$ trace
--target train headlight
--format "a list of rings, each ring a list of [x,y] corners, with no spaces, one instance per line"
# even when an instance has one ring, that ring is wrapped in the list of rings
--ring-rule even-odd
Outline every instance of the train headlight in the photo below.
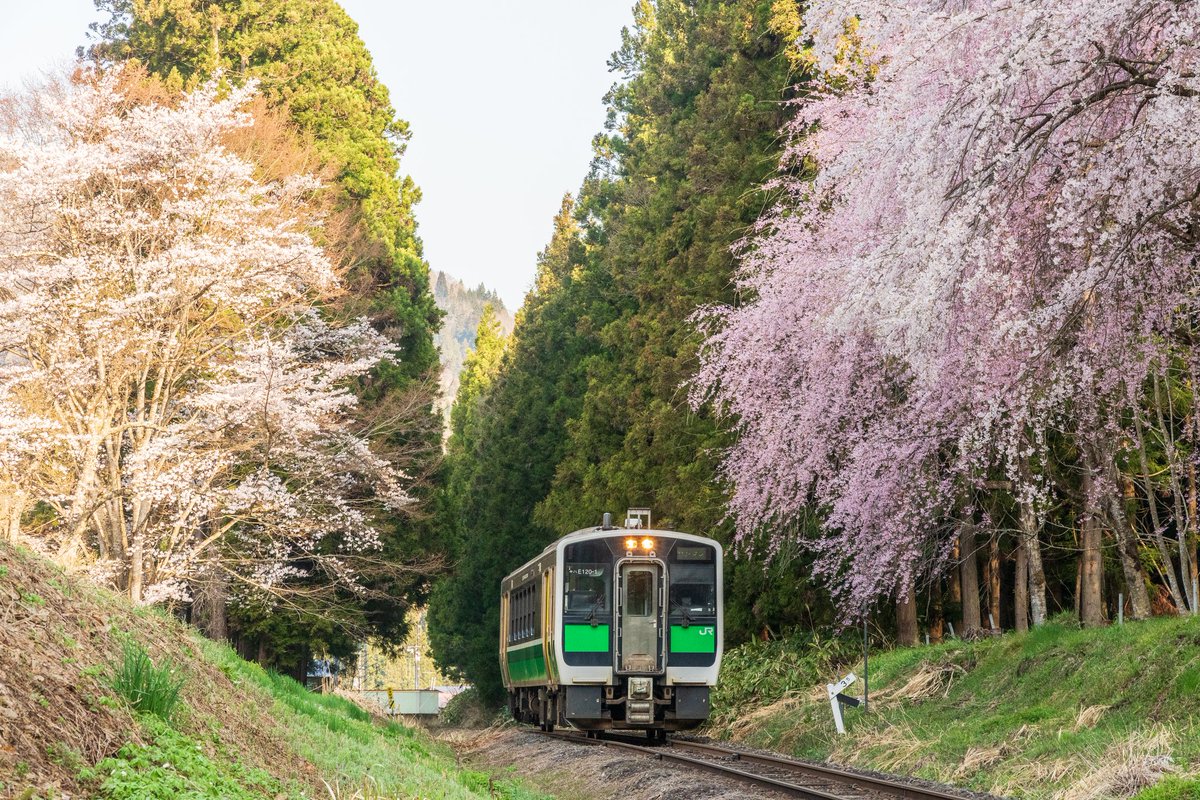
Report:
[[[655,545],[655,541],[651,538],[648,537],[641,540],[641,548],[648,551],[653,549]]]
[[[625,546],[626,550],[632,550],[636,549],[638,545],[638,539],[631,537],[625,540]]]

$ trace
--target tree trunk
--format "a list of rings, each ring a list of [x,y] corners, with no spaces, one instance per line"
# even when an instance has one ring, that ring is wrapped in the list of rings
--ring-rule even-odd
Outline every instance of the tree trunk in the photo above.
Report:
[[[6,491],[0,499],[0,539],[6,540],[11,543],[16,543],[20,540],[21,532],[21,520],[25,507],[25,492],[14,488]]]
[[[129,558],[129,574],[127,588],[127,592],[130,599],[134,604],[138,604],[142,601],[144,569],[143,535],[136,533],[131,544]]]
[[[917,646],[919,636],[915,590],[910,590],[905,596],[898,599],[897,604],[897,635],[899,646]]]
[[[1001,560],[998,534],[993,533],[989,543],[989,548],[987,566],[987,575],[989,595],[989,628],[998,630],[1001,626]]]
[[[947,582],[947,589],[950,602],[961,605],[962,599],[961,566],[957,568],[950,570]],[[961,565],[962,560],[960,541],[956,538],[952,547],[951,560],[952,564]]]
[[[959,573],[961,585],[962,634],[966,635],[981,628],[981,617],[978,562],[974,521],[964,519],[959,526],[959,544],[960,558]]]
[[[1180,545],[1186,555],[1181,555],[1181,559],[1189,561],[1193,588],[1196,580],[1200,577],[1200,553],[1198,553],[1195,521],[1197,513],[1197,488],[1196,469],[1194,463],[1188,463],[1188,488],[1187,505],[1188,511],[1187,524],[1180,526],[1181,530],[1179,535]],[[1200,597],[1193,591],[1192,602],[1193,613],[1200,613]]]
[[[1114,449],[1104,438],[1104,434],[1098,432],[1092,441],[1084,441],[1084,453],[1089,462],[1087,467],[1100,484],[1093,489],[1098,496],[1096,501],[1113,531],[1117,542],[1117,551],[1126,583],[1126,593],[1130,608],[1130,619],[1138,620],[1149,618],[1151,609],[1145,572],[1141,565],[1138,549],[1138,538],[1126,514],[1123,498],[1119,490],[1124,484],[1115,462]]]
[[[1015,554],[1015,583],[1014,596],[1015,630],[1019,633],[1027,632],[1029,628],[1030,586],[1027,549],[1023,546],[1017,546]]]
[[[943,604],[943,592],[940,580],[937,580],[931,590],[931,600],[930,617],[928,627],[931,642],[939,643],[943,642],[945,624]]]
[[[86,551],[86,531],[91,523],[96,509],[92,507],[97,463],[100,453],[100,448],[106,435],[105,429],[97,431],[94,426],[89,429],[86,443],[80,462],[81,473],[76,482],[69,510],[70,520],[70,533],[61,540],[54,559],[61,565],[73,565],[78,563],[84,558]],[[105,420],[109,418],[108,409],[100,409],[94,418]]]
[[[1103,543],[1103,529],[1101,523],[1101,514],[1095,495],[1094,466],[1089,459],[1085,459],[1082,486],[1084,501],[1084,509],[1081,521],[1081,552],[1078,571],[1079,618],[1085,627],[1097,627],[1105,624],[1106,618],[1102,589],[1103,569],[1102,547]]]
[[[1087,509],[1082,522],[1082,549],[1079,566],[1080,576],[1080,620],[1085,627],[1097,627],[1105,624],[1105,613],[1102,586],[1103,569],[1102,552],[1103,531],[1094,509]]]
[[[1139,559],[1137,538],[1126,516],[1120,497],[1113,492],[1108,492],[1107,502],[1109,519],[1117,539],[1117,549],[1125,579],[1127,596],[1130,604],[1130,619],[1137,620],[1147,619],[1150,615],[1150,602],[1146,582],[1146,576]]]
[[[1167,546],[1163,531],[1164,527],[1160,518],[1146,450],[1144,433],[1140,411],[1135,407],[1133,416],[1137,438],[1139,461],[1141,469],[1144,489],[1152,526],[1152,537],[1163,565],[1162,574],[1166,577],[1172,601],[1180,614],[1186,613],[1188,605],[1181,591],[1177,578],[1173,559]],[[1124,476],[1124,486],[1127,496],[1134,496],[1133,482],[1131,478]],[[1185,566],[1183,570],[1186,579],[1187,571]]]
[[[1141,563],[1138,548],[1138,538],[1127,516],[1122,497],[1116,489],[1122,485],[1121,477],[1111,456],[1103,455],[1104,460],[1101,464],[1105,480],[1102,505],[1106,512],[1117,541],[1117,548],[1126,584],[1126,592],[1130,607],[1129,619],[1140,620],[1149,618],[1151,611],[1146,575]]]
[[[1036,513],[1031,503],[1021,502],[1020,517],[1022,532],[1021,548],[1024,552],[1027,571],[1028,600],[1033,626],[1045,624],[1047,614],[1046,581],[1040,547],[1040,527]]]
[[[218,574],[208,574],[196,583],[192,609],[192,623],[209,639],[223,641],[228,639],[227,603],[227,586],[225,578]]]

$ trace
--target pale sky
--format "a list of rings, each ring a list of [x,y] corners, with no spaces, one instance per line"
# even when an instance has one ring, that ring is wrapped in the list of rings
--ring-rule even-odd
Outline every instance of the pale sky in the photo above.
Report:
[[[613,81],[605,62],[620,43],[620,28],[630,22],[633,0],[521,0],[505,3],[483,0],[342,0],[342,5],[357,22],[400,116],[411,123],[414,135],[401,168],[420,185],[424,197],[416,212],[429,264],[475,285],[481,282],[499,292],[507,306],[515,310],[532,282],[537,252],[547,243],[562,193],[578,189],[591,159],[591,137],[602,129],[605,114],[601,98]],[[70,62],[78,45],[84,43],[87,25],[98,18],[91,0],[0,0],[0,85],[17,86],[25,79]]]

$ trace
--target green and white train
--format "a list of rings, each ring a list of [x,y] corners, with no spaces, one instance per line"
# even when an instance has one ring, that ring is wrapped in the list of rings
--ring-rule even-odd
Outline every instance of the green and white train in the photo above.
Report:
[[[636,518],[627,519],[625,528],[612,526],[606,513],[604,525],[567,534],[501,581],[500,661],[513,717],[549,730],[562,725],[584,730],[626,729],[645,730],[650,738],[662,738],[666,732],[696,727],[710,715],[710,691],[716,684],[723,648],[722,548],[716,540],[691,534],[641,528]]]

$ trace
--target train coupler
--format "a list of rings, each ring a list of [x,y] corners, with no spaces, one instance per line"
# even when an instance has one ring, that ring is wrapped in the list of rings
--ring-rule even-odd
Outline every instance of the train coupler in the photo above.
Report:
[[[628,692],[626,706],[626,722],[635,725],[651,725],[655,722],[654,682],[652,677],[629,677],[628,682]]]

